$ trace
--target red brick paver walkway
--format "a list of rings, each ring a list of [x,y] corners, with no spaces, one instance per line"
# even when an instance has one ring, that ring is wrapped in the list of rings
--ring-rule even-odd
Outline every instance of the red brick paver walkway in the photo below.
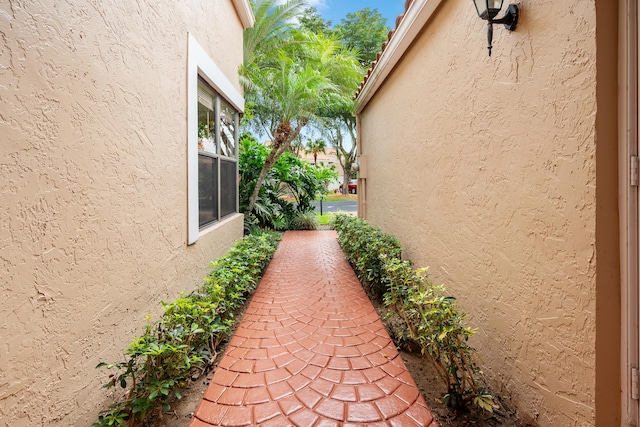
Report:
[[[333,231],[286,233],[223,357],[189,427],[258,425],[265,426],[343,426],[356,425],[379,426],[436,426],[433,417],[375,310],[343,255]]]

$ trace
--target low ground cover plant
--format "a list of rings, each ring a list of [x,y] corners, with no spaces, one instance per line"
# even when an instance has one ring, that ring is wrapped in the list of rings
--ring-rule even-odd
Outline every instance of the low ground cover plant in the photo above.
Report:
[[[191,379],[198,378],[211,364],[216,356],[218,347],[230,331],[234,322],[234,314],[245,302],[248,296],[255,290],[264,270],[269,263],[281,236],[273,232],[263,231],[248,236],[234,245],[227,254],[212,264],[213,269],[205,279],[203,285],[193,292],[170,303],[162,302],[164,313],[160,319],[154,322],[148,316],[144,334],[134,340],[125,350],[125,361],[113,363],[102,362],[96,367],[114,370],[104,388],[120,387],[127,390],[124,398],[100,413],[94,427],[127,425],[138,426],[151,415],[161,410],[168,411],[173,400],[181,398],[180,389]]]
[[[475,332],[463,322],[466,315],[458,310],[455,298],[447,295],[445,287],[431,283],[426,269],[414,270],[411,262],[401,260],[401,245],[395,237],[367,224],[364,220],[346,215],[337,215],[335,222],[339,242],[365,289],[374,297],[382,300],[395,316],[401,318],[405,327],[405,333],[400,338],[410,344],[418,345],[422,353],[435,367],[440,377],[447,387],[443,402],[452,407],[461,408],[470,403],[490,412],[496,407],[493,396],[481,386],[481,371],[478,365],[476,352],[467,342]]]

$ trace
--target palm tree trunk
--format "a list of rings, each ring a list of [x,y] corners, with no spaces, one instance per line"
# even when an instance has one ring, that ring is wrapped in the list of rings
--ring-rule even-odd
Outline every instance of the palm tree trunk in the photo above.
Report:
[[[289,121],[284,121],[279,124],[275,133],[275,136],[272,148],[262,168],[252,195],[250,201],[248,209],[246,213],[248,214],[252,212],[258,199],[260,190],[268,172],[286,150],[290,147],[291,143],[300,132],[302,128],[308,121],[302,118],[295,129],[292,129]]]
[[[246,213],[251,213],[257,201],[261,187],[268,172],[278,159],[281,156],[282,152],[278,153],[278,149],[274,146],[268,156],[264,164],[256,183],[254,190],[250,199],[250,203],[248,209]]]

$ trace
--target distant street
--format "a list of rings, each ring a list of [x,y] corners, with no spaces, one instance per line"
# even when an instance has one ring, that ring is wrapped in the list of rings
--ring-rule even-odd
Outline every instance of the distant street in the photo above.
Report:
[[[322,213],[333,213],[338,212],[357,213],[357,200],[350,200],[346,201],[322,201]],[[311,206],[314,206],[317,213],[320,213],[320,202],[313,202]]]

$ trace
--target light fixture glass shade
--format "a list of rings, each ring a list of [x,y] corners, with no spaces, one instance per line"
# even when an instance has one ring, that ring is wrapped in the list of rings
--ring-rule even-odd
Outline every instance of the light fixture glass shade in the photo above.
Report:
[[[479,17],[485,20],[489,19],[493,19],[499,12],[502,8],[503,0],[473,0]]]

